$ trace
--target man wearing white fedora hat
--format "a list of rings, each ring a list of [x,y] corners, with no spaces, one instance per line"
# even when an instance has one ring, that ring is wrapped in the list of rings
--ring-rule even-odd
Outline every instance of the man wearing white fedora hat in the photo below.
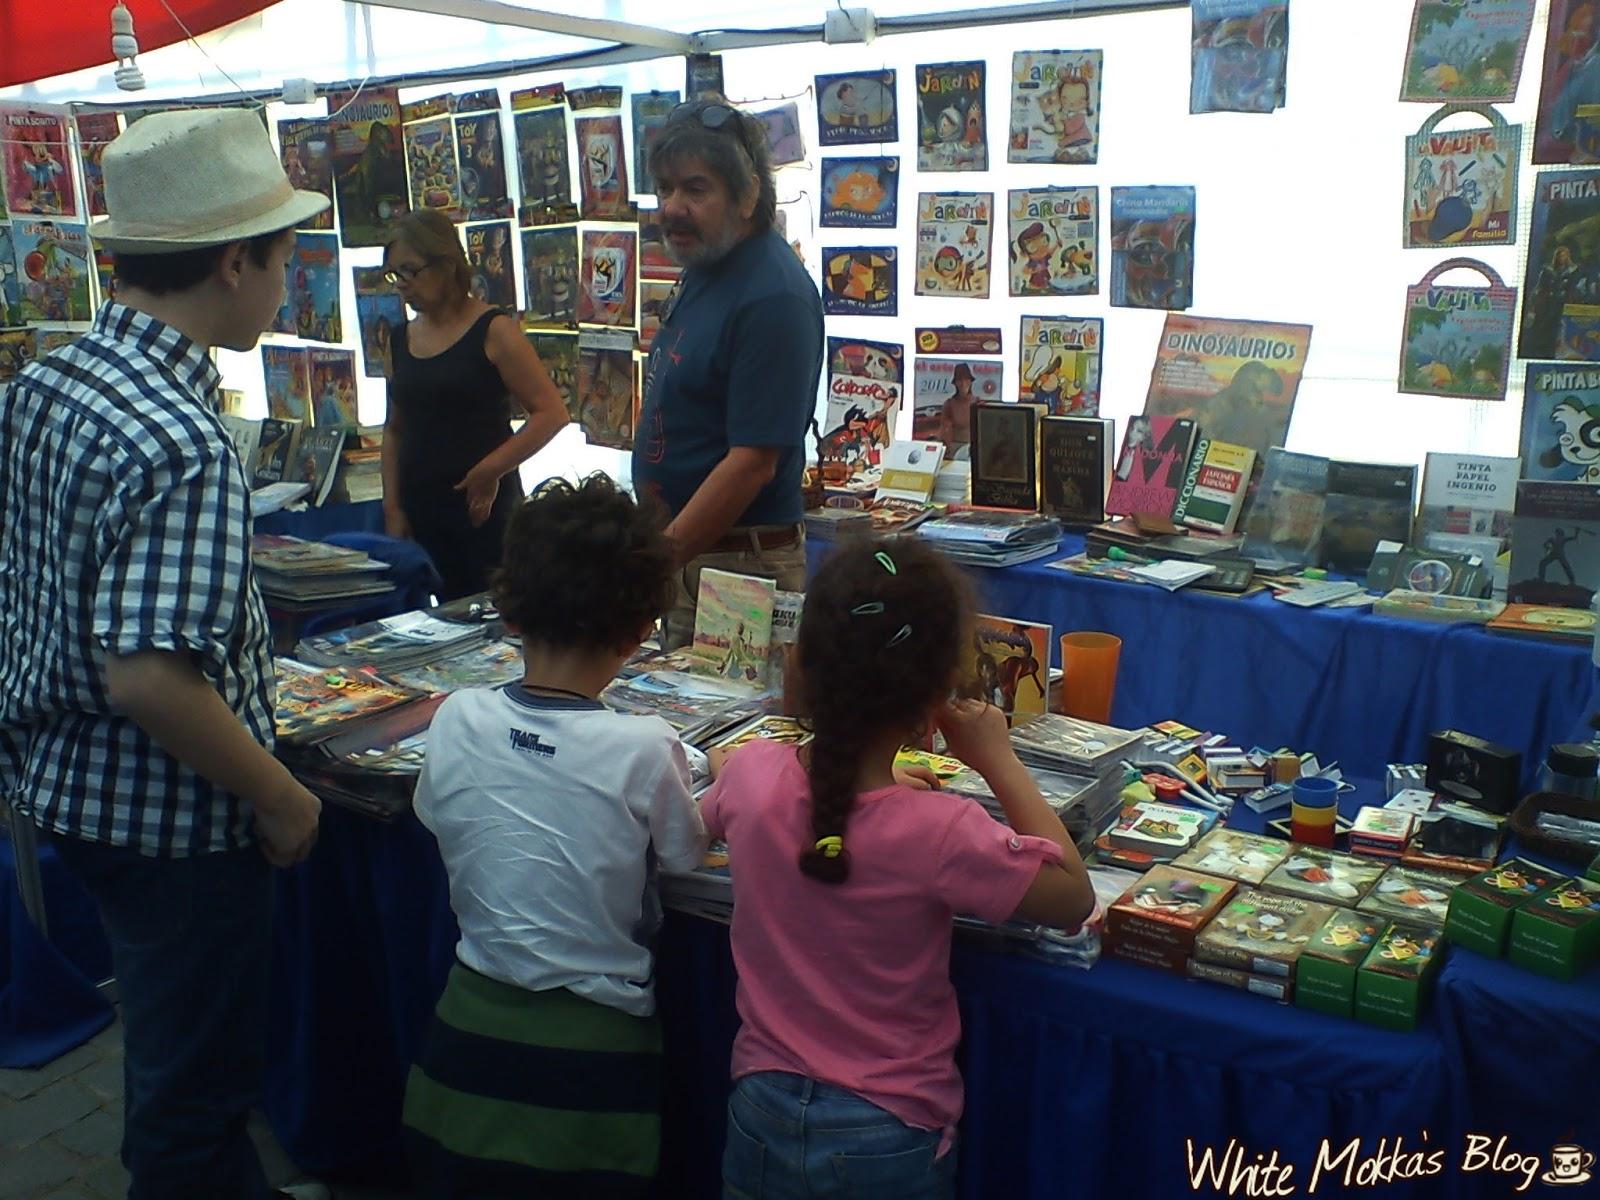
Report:
[[[216,415],[218,375],[210,349],[251,350],[283,301],[294,227],[326,207],[326,198],[290,187],[258,116],[240,109],[156,113],[134,124],[105,151],[103,167],[109,217],[90,231],[114,256],[118,299],[102,306],[89,333],[21,372],[0,406],[0,777],[6,800],[44,829],[95,897],[111,943],[124,1020],[126,1115],[121,1157],[131,1176],[129,1200],[266,1197],[271,1194],[245,1126],[262,1074],[272,888],[271,869],[304,859],[315,841],[320,804],[273,758],[273,666],[265,610],[250,569],[247,475]]]

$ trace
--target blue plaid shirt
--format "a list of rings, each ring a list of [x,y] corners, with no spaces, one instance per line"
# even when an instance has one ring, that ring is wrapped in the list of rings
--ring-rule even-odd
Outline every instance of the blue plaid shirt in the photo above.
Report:
[[[251,570],[249,492],[233,447],[214,411],[218,373],[205,351],[176,330],[130,307],[108,302],[86,335],[23,370],[0,403],[0,791],[44,829],[159,856],[184,856],[250,845],[250,810],[170,756],[130,719],[113,711],[106,687],[106,657],[155,650],[187,653],[252,735],[269,748],[274,736],[271,644],[265,611]]]

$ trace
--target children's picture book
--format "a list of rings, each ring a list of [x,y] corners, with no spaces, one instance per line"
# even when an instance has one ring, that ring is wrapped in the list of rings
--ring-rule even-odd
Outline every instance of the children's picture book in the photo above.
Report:
[[[565,333],[528,331],[525,335],[537,354],[561,397],[570,418],[575,422],[581,421],[581,412],[578,402],[578,387],[579,339],[577,334]]]
[[[982,60],[917,66],[915,70],[918,120],[918,171],[988,171],[985,101],[986,66]]]
[[[421,692],[385,681],[373,672],[315,667],[280,658],[276,662],[276,725],[278,738],[287,745],[309,745],[350,728],[354,723],[423,697]]]
[[[1398,388],[1404,393],[1500,401],[1505,395],[1515,318],[1516,295],[1488,265],[1474,259],[1452,258],[1434,267],[1417,284],[1408,288]],[[1487,278],[1489,286],[1437,284],[1438,276],[1458,268],[1476,272]]]
[[[1419,543],[1431,532],[1502,539],[1509,536],[1519,473],[1526,473],[1530,460],[1525,423],[1522,458],[1438,452],[1428,452],[1425,459],[1420,502],[1413,536]],[[1531,391],[1524,405],[1531,407],[1533,402]],[[1600,483],[1600,470],[1589,482]]]
[[[603,220],[626,220],[631,218],[627,169],[620,116],[611,116],[574,118],[578,146],[581,213],[584,219]]]
[[[311,348],[308,361],[314,416],[313,422],[317,427],[340,426],[355,429],[359,424],[358,417],[354,352],[346,349]]]
[[[312,505],[320,507],[331,493],[338,473],[339,457],[347,435],[347,429],[337,424],[326,427],[319,426],[303,432],[295,451],[296,462],[295,479],[310,485],[309,500]]]
[[[37,355],[37,332],[32,327],[31,328],[0,329],[0,381],[10,380],[29,362],[34,360]]]
[[[1461,245],[1509,245],[1515,241],[1518,165],[1520,161],[1521,126],[1509,125],[1492,107],[1456,104],[1443,107],[1427,118],[1406,144],[1406,208],[1403,226],[1403,245],[1408,248],[1431,248]],[[1488,127],[1437,131],[1440,120],[1461,113],[1470,113],[1488,120]]]
[[[0,104],[0,162],[3,166],[4,193],[9,211],[13,216],[28,215],[74,217],[78,212],[66,119],[63,111]]]
[[[642,354],[648,354],[659,331],[663,317],[678,286],[677,280],[642,278],[639,282],[639,349]]]
[[[1194,0],[1192,8],[1190,113],[1195,114],[1215,112],[1270,113],[1285,104],[1289,0]]]
[[[1600,583],[1600,484],[1519,480],[1511,541],[1511,560],[1507,600],[1512,604],[1544,605],[1580,609],[1588,608]]]
[[[654,182],[649,170],[649,155],[655,140],[671,113],[682,101],[681,93],[675,90],[632,93],[630,100],[636,192],[648,195],[655,193]]]
[[[952,460],[966,460],[970,436],[971,407],[978,402],[997,402],[1003,399],[1002,384],[1003,368],[1000,362],[977,359],[934,358],[918,356],[914,361],[913,438],[937,440],[944,443]]]
[[[1082,527],[1096,525],[1105,520],[1104,503],[1113,468],[1114,423],[1111,419],[1086,416],[1046,416],[1040,421],[1040,512],[1059,518],[1065,526]]]
[[[902,345],[830,336],[827,340],[828,364],[828,399],[819,454],[825,478],[836,476],[835,483],[860,477],[878,465],[884,448],[892,441],[904,384],[904,353]]]
[[[1596,115],[1590,107],[1600,99],[1600,34],[1591,0],[1550,0],[1533,158],[1535,165],[1592,163],[1600,161],[1600,131],[1594,125]]]
[[[822,195],[819,225],[823,227],[854,228],[893,228],[897,223],[899,160],[898,156],[878,157],[822,158]]]
[[[0,328],[21,326],[24,322],[21,304],[20,272],[14,250],[10,224],[0,222]]]
[[[633,347],[633,333],[628,330],[587,330],[579,334],[577,372],[578,422],[590,444],[620,449],[632,449],[639,402],[639,378]]]
[[[87,321],[91,319],[89,245],[86,228],[83,224],[17,217],[12,222],[10,228],[21,314],[23,321]]]
[[[253,464],[249,472],[253,489],[284,482],[294,482],[297,476],[294,455],[305,423],[301,420],[268,416],[260,422]],[[301,356],[309,352],[299,349]]]
[[[382,267],[357,267],[352,270],[364,376],[383,377],[387,374],[390,347],[394,335],[406,322],[404,302],[384,279]]]
[[[770,643],[776,588],[772,581],[706,567],[699,574],[695,622],[691,652],[707,673],[748,684],[757,684],[765,677],[767,655]]]
[[[1032,510],[1038,505],[1038,468],[1037,431],[1039,411],[1034,405],[1003,403],[979,403],[973,406],[970,457],[972,462],[971,497],[975,506]]]
[[[1404,66],[1400,99],[1404,101],[1436,102],[1511,103],[1515,98],[1534,16],[1535,0],[1416,0]]]
[[[636,270],[637,234],[633,231],[585,229],[582,235],[582,263],[577,318],[581,323],[632,327],[635,323],[637,284]]]
[[[1103,343],[1103,322],[1101,318],[1068,318],[1024,315],[1021,319],[1019,346],[1019,400],[1041,406],[1051,415],[1097,415],[1099,408],[1101,358]]]
[[[1522,478],[1600,483],[1600,367],[1569,363],[1529,363],[1526,373],[1519,452]]]
[[[378,246],[384,244],[390,224],[408,210],[408,182],[402,135],[400,104],[397,89],[367,86],[356,92],[335,92],[327,97],[332,144],[331,156],[341,244],[347,247]]]
[[[891,69],[816,76],[815,83],[818,111],[819,144],[823,146],[856,145],[870,143],[893,143],[899,139],[896,97],[896,73]]]
[[[1008,161],[1012,163],[1089,164],[1097,162],[1101,78],[1103,54],[1100,50],[1038,50],[1013,53]]]
[[[1404,542],[1410,533],[1414,517],[1416,474],[1415,464],[1379,464],[1333,460],[1328,465],[1322,556],[1322,564],[1345,575],[1360,576],[1367,572],[1379,541]]]
[[[1287,451],[1279,446],[1266,450],[1262,478],[1245,517],[1244,557],[1270,565],[1315,566],[1320,559],[1329,459]]]
[[[577,323],[580,265],[577,226],[568,225],[523,229],[522,236],[525,305],[524,314],[527,324],[541,328],[571,328]]]
[[[1258,886],[1290,854],[1291,845],[1278,838],[1218,827],[1205,834],[1189,849],[1173,861],[1173,866]]]
[[[310,364],[309,348],[262,344],[261,353],[269,415],[274,418],[312,423]]]
[[[512,224],[508,219],[464,226],[462,231],[470,274],[469,294],[495,308],[514,311],[518,308],[512,246]]]
[[[120,134],[118,113],[110,111],[80,112],[75,116],[83,173],[85,210],[88,217],[107,216],[103,171],[101,163],[106,147]],[[331,221],[331,213],[324,213]]]
[[[1231,444],[1208,437],[1202,424],[1200,435],[1188,465],[1173,516],[1174,521],[1187,527],[1220,534],[1232,534],[1242,509],[1257,456],[1255,449]]]
[[[454,221],[461,218],[461,193],[453,121],[448,114],[405,125],[403,130],[412,209],[438,209]]]
[[[809,743],[813,736],[796,718],[781,716],[769,715],[757,718],[741,726],[724,738],[714,743],[712,749],[731,751],[750,742],[759,740],[799,746]],[[747,577],[734,576],[739,579]]]
[[[1049,296],[1098,294],[1099,287],[1097,225],[1098,189],[1094,187],[1015,190],[1009,192],[1009,229],[1010,291],[1011,296]]]
[[[1007,715],[1044,713],[1047,705],[1050,650],[1053,642],[1051,626],[1005,617],[980,614],[974,618],[973,643],[957,693],[964,697],[981,699],[996,706]]]
[[[1524,306],[1516,354],[1522,358],[1600,361],[1600,341],[1583,335],[1590,327],[1583,311],[1594,304],[1589,282],[1600,273],[1600,241],[1588,233],[1600,224],[1600,170],[1542,172],[1535,175],[1524,291]]]
[[[825,247],[822,251],[821,289],[824,312],[829,315],[894,316],[898,311],[897,249],[892,246]]]
[[[1193,419],[1146,415],[1129,417],[1122,447],[1116,461],[1105,507],[1108,515],[1148,514],[1170,519],[1177,503],[1196,435],[1196,426]]]
[[[461,206],[464,217],[470,220],[509,218],[512,214],[512,204],[509,197],[500,114],[497,110],[456,116],[454,120]],[[508,247],[507,258],[510,275]]]
[[[993,201],[993,193],[920,193],[918,199],[917,255],[915,293],[919,295],[987,299],[989,295],[990,259]]]
[[[1111,251],[1110,298],[1113,306],[1185,310],[1192,304],[1196,213],[1195,190],[1192,186],[1113,187],[1111,189]]]
[[[573,203],[568,137],[568,111],[564,103],[513,112],[513,126],[518,155],[521,219],[523,224],[530,224],[529,212],[569,206]]]
[[[292,186],[299,190],[318,192],[330,200],[328,208],[308,219],[300,228],[314,230],[334,230],[333,136],[330,124],[325,118],[279,120],[278,127],[281,162]]]
[[[800,124],[797,101],[790,101],[774,108],[758,111],[752,113],[765,127],[771,160],[774,168],[804,161],[805,149]]]
[[[272,331],[294,335],[304,339],[336,343],[343,340],[340,294],[338,237],[332,233],[296,232],[293,254],[287,270],[285,300],[272,327]]]

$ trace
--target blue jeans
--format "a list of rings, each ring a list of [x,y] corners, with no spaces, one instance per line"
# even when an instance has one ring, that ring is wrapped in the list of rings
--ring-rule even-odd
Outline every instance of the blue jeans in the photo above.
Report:
[[[729,1103],[727,1139],[723,1163],[724,1200],[949,1200],[954,1194],[956,1149],[936,1158],[942,1134],[910,1127],[888,1112],[848,1090],[789,1073],[763,1072],[742,1077],[736,1084]]]
[[[121,1158],[131,1177],[128,1200],[259,1200],[272,1195],[245,1126],[261,1087],[272,901],[271,868],[256,848],[182,858],[152,858],[130,850],[57,835],[51,840],[59,855],[94,896],[111,946],[124,1026],[125,1122]]]

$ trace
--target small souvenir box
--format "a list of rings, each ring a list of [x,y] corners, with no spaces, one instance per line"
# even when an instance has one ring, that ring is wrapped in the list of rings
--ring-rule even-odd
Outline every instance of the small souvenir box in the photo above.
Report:
[[[1453,943],[1489,956],[1499,956],[1504,952],[1513,912],[1559,879],[1558,874],[1526,860],[1511,859],[1473,877],[1458,886],[1451,898],[1445,925],[1446,932]]]
[[[1434,927],[1442,926],[1446,922],[1451,895],[1461,882],[1460,877],[1437,871],[1405,866],[1394,866],[1384,873],[1373,890],[1357,906],[1360,911],[1397,922]]]
[[[1424,788],[1427,770],[1426,764],[1390,764],[1386,767],[1385,790],[1386,799],[1391,799],[1403,791]]]
[[[1444,952],[1443,930],[1401,925],[1390,925],[1380,936],[1357,972],[1354,1015],[1358,1020],[1383,1028],[1400,1031],[1413,1031],[1419,1023]]]
[[[1218,983],[1283,1003],[1289,1002],[1293,994],[1294,982],[1292,978],[1254,973],[1240,969],[1194,959],[1189,959],[1185,966],[1185,972],[1189,978]]]
[[[1264,884],[1266,890],[1331,904],[1353,906],[1368,893],[1384,871],[1382,863],[1333,851],[1296,844],[1287,859],[1268,876]]]
[[[1297,1006],[1347,1018],[1353,1014],[1358,969],[1387,924],[1363,914],[1344,909],[1336,909],[1302,950],[1297,966],[1295,1000]]]
[[[1108,948],[1118,956],[1143,960],[1137,951],[1163,958],[1161,963],[1150,963],[1182,972],[1184,960],[1192,955],[1196,935],[1233,896],[1237,886],[1232,880],[1223,880],[1167,866],[1153,867],[1107,910],[1104,935]]]
[[[1193,809],[1153,802],[1142,802],[1124,809],[1118,821],[1108,832],[1109,843],[1119,848],[1152,854],[1159,859],[1169,859],[1190,848],[1214,818],[1212,814]]]
[[[1404,851],[1412,830],[1413,818],[1410,813],[1365,805],[1359,810],[1348,835],[1349,848],[1352,853],[1366,856],[1398,859]]]
[[[1260,885],[1269,873],[1289,855],[1290,845],[1280,839],[1224,828],[1216,828],[1207,833],[1191,848],[1174,860],[1174,866],[1234,880],[1251,885]]]
[[[1291,978],[1304,947],[1334,912],[1334,907],[1316,902],[1243,888],[1196,937],[1193,959],[1258,975]]]
[[[1584,879],[1564,879],[1558,881],[1513,913],[1507,958],[1518,966],[1563,980],[1572,980],[1590,968],[1600,957],[1600,884]]]
[[[1426,787],[1452,799],[1462,801],[1488,811],[1503,814],[1511,812],[1520,796],[1521,755],[1517,751],[1456,730],[1433,733],[1429,738]]]

